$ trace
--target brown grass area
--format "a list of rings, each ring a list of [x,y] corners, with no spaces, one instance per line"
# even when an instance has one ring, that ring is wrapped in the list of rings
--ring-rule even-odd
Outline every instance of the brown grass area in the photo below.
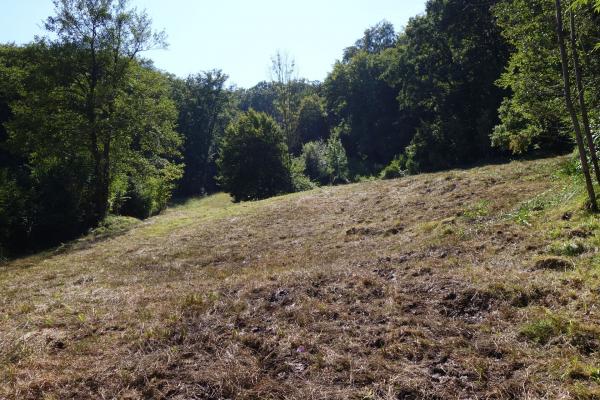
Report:
[[[555,175],[564,158],[493,166],[322,189],[252,203],[232,204],[225,194],[188,202],[134,227],[119,236],[79,243],[57,252],[20,259],[0,267],[0,398],[15,399],[123,398],[230,399],[598,399],[600,395],[598,304],[597,218],[580,209],[579,192],[567,178]]]

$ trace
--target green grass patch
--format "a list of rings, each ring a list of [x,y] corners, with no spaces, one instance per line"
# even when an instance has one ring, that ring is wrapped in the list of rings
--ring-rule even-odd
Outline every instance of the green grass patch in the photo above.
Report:
[[[469,207],[462,212],[462,217],[468,221],[474,221],[486,217],[490,214],[490,200],[481,200],[474,204]]]
[[[600,367],[597,365],[590,365],[582,363],[578,358],[572,360],[571,364],[567,370],[565,375],[571,379],[577,380],[592,381],[600,384]]]
[[[585,244],[581,241],[570,241],[568,242],[563,242],[555,243],[551,244],[549,248],[549,252],[554,255],[561,256],[574,257],[583,254],[586,250]]]
[[[539,344],[544,345],[554,338],[566,333],[568,328],[568,322],[557,316],[551,315],[547,317],[527,324],[521,329],[521,335],[530,340]]]
[[[520,333],[524,337],[532,341],[541,345],[545,345],[556,339],[562,338],[561,343],[567,343],[576,348],[583,354],[588,355],[594,353],[600,349],[600,328],[594,325],[586,324],[554,314],[548,314],[547,316],[529,323],[523,326]]]
[[[139,219],[131,217],[123,216],[110,215],[101,222],[98,227],[90,231],[88,238],[94,240],[99,240],[108,237],[116,236],[124,233],[137,225],[141,222]]]

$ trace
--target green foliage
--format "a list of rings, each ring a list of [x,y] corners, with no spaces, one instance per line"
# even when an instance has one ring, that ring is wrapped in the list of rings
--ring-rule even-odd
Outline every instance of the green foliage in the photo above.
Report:
[[[403,123],[405,116],[399,113],[399,105],[397,100],[398,90],[387,78],[387,73],[397,62],[397,55],[394,48],[388,48],[382,52],[373,54],[360,50],[347,60],[335,64],[333,70],[325,80],[323,89],[329,115],[333,126],[343,126],[344,134],[340,135],[350,159],[368,159],[372,172],[377,171],[399,153],[410,140],[410,131],[403,128],[411,125]]]
[[[560,139],[560,135],[555,138],[545,137],[543,128],[538,125],[536,117],[528,114],[521,106],[512,99],[506,98],[503,102],[499,109],[501,123],[495,127],[491,137],[492,145],[496,147],[508,150],[513,154],[522,154],[534,150],[538,150],[542,146],[552,140]]]
[[[27,200],[26,195],[21,189],[14,178],[10,177],[8,169],[0,169],[0,260],[8,254],[10,248],[16,247],[19,241],[25,237],[27,229],[26,216],[26,208]]]
[[[186,80],[173,79],[173,93],[178,111],[178,118],[177,131],[182,135],[184,140],[183,161],[185,165],[183,177],[178,185],[177,192],[181,195],[199,195],[217,190],[214,178],[216,171],[215,161],[218,141],[223,134],[225,128],[232,119],[233,109],[232,94],[224,88],[227,76],[219,70],[215,70],[189,76]]]
[[[492,134],[492,141],[495,146],[517,154],[540,150],[553,152],[569,150],[574,145],[570,135],[572,130],[566,109],[563,94],[561,66],[555,31],[555,11],[553,3],[542,0],[506,0],[499,3],[494,10],[503,35],[513,48],[506,69],[497,82],[500,86],[511,91],[510,97],[505,99],[500,110],[501,121]],[[600,34],[600,28],[596,16],[589,12],[575,9],[583,71],[587,71],[584,83],[587,89],[588,104],[594,104],[600,94],[597,88],[600,66],[592,51],[596,39]]]
[[[169,83],[162,74],[139,67],[133,70],[134,90],[119,103],[123,108],[121,118],[129,123],[130,136],[125,137],[119,153],[115,153],[113,171],[113,183],[119,180],[128,181],[125,194],[112,190],[110,199],[123,198],[124,202],[120,205],[118,201],[113,201],[113,211],[140,218],[146,218],[159,212],[165,208],[176,183],[182,177],[182,166],[172,161],[178,158],[182,140],[175,130],[175,123],[177,112],[174,102],[169,99],[170,88]],[[116,189],[119,185],[110,187]]]
[[[339,130],[335,130],[326,142],[320,141],[309,142],[304,145],[300,158],[304,167],[305,174],[313,181],[317,182],[322,185],[327,184],[332,184],[347,183],[349,179],[348,161],[344,147],[339,137]]]
[[[541,0],[502,1],[495,7],[494,11],[503,35],[514,49],[509,59],[507,67],[498,81],[499,86],[510,90],[512,95],[504,101],[500,110],[501,121],[492,134],[492,141],[495,146],[519,154],[542,148],[564,148],[570,146],[569,139],[568,125],[565,121],[566,112],[562,95],[560,64],[554,29],[554,7],[552,3]]]
[[[116,212],[127,209],[135,200],[143,199],[144,207],[132,214],[145,217],[165,208],[175,181],[182,175],[178,162],[181,139],[174,129],[177,111],[170,97],[170,86],[164,75],[144,65],[137,57],[137,53],[147,47],[162,43],[161,35],[152,34],[147,16],[126,9],[126,2],[106,1],[101,2],[69,1],[56,1],[56,16],[49,18],[47,27],[57,35],[53,42],[41,40],[23,47],[0,46],[0,73],[3,79],[0,88],[0,112],[4,129],[0,133],[0,168],[3,172],[0,192],[8,193],[2,200],[0,218],[7,221],[7,228],[3,227],[0,239],[12,251],[30,250],[67,240],[86,231],[101,221],[109,210]]]
[[[509,48],[501,36],[490,9],[495,2],[475,2],[463,0],[429,0],[427,4],[425,14],[412,19],[398,41],[398,64],[390,74],[399,87],[399,97],[400,109],[411,118],[413,137],[406,151],[408,169],[410,173],[441,169],[473,162],[492,154],[489,133],[497,122],[497,111],[505,92],[494,84],[503,70],[508,56]]]
[[[383,179],[392,179],[404,177],[406,174],[406,157],[403,155],[399,155],[401,156],[396,157],[381,171],[380,176]]]
[[[598,13],[600,13],[600,0],[574,0],[572,4],[572,7],[578,7],[590,5],[593,6],[594,10]]]
[[[317,186],[305,173],[306,166],[303,157],[294,157],[291,162],[291,167],[292,183],[294,191],[298,192],[310,190]]]
[[[356,41],[354,46],[349,47],[344,50],[344,61],[348,61],[358,53],[358,52],[363,51],[370,54],[376,54],[393,47],[396,43],[397,36],[393,24],[385,20],[383,20],[364,31],[363,37]]]
[[[568,322],[558,316],[550,315],[548,317],[530,323],[524,326],[521,331],[521,334],[528,339],[542,345],[547,344],[552,339],[560,335],[567,333],[568,329]]]
[[[318,94],[312,94],[305,97],[304,96],[300,102],[296,130],[296,136],[301,143],[305,143],[326,138],[328,134],[327,116],[324,105],[324,100]]]
[[[304,171],[310,179],[323,185],[329,183],[330,177],[330,168],[327,155],[328,155],[328,147],[326,143],[322,141],[306,142],[303,147],[301,157],[304,167]]]
[[[76,123],[68,128],[78,130],[91,161],[92,171],[90,183],[92,194],[88,199],[90,206],[89,216],[91,223],[97,223],[105,217],[109,207],[110,189],[113,172],[114,158],[124,153],[119,151],[130,143],[133,131],[129,128],[137,122],[123,118],[129,106],[123,101],[131,91],[130,85],[135,85],[136,61],[140,52],[153,47],[166,46],[164,33],[153,32],[150,19],[145,12],[139,12],[135,9],[128,9],[128,2],[117,0],[94,1],[80,0],[55,0],[55,15],[47,18],[46,29],[55,34],[55,38],[51,43],[52,47],[61,49],[64,53],[52,71],[66,74],[53,89],[73,103],[64,105],[71,114],[67,121]]]
[[[348,183],[349,179],[348,161],[345,149],[340,138],[340,131],[335,128],[327,142],[326,151],[326,157],[328,168],[330,183],[335,184],[344,183]]]
[[[293,189],[292,182],[290,161],[284,137],[276,122],[268,115],[251,110],[242,115],[227,128],[221,144],[217,164],[219,171],[218,179],[222,189],[231,194],[236,201],[261,199],[289,192]]]

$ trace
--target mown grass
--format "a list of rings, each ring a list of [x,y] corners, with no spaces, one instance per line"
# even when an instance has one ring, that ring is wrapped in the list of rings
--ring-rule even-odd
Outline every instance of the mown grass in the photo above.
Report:
[[[115,223],[114,233],[80,246],[12,261],[0,271],[0,366],[0,398],[239,398],[243,399],[360,398],[597,398],[600,265],[598,234],[600,218],[586,211],[579,182],[560,172],[564,158],[492,166],[315,190],[256,202],[235,204],[223,193],[177,205],[150,220],[125,226]]]

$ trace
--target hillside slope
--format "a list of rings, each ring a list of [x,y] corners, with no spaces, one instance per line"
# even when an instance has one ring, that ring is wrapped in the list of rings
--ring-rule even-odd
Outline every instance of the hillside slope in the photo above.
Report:
[[[232,204],[224,194],[186,203],[138,225],[123,234],[100,240],[85,240],[57,252],[20,259],[0,266],[0,398],[15,399],[118,398],[239,399],[347,399],[600,398],[599,326],[598,219],[581,209],[580,192],[570,177],[558,173],[566,158],[556,158],[327,188],[252,203]]]

